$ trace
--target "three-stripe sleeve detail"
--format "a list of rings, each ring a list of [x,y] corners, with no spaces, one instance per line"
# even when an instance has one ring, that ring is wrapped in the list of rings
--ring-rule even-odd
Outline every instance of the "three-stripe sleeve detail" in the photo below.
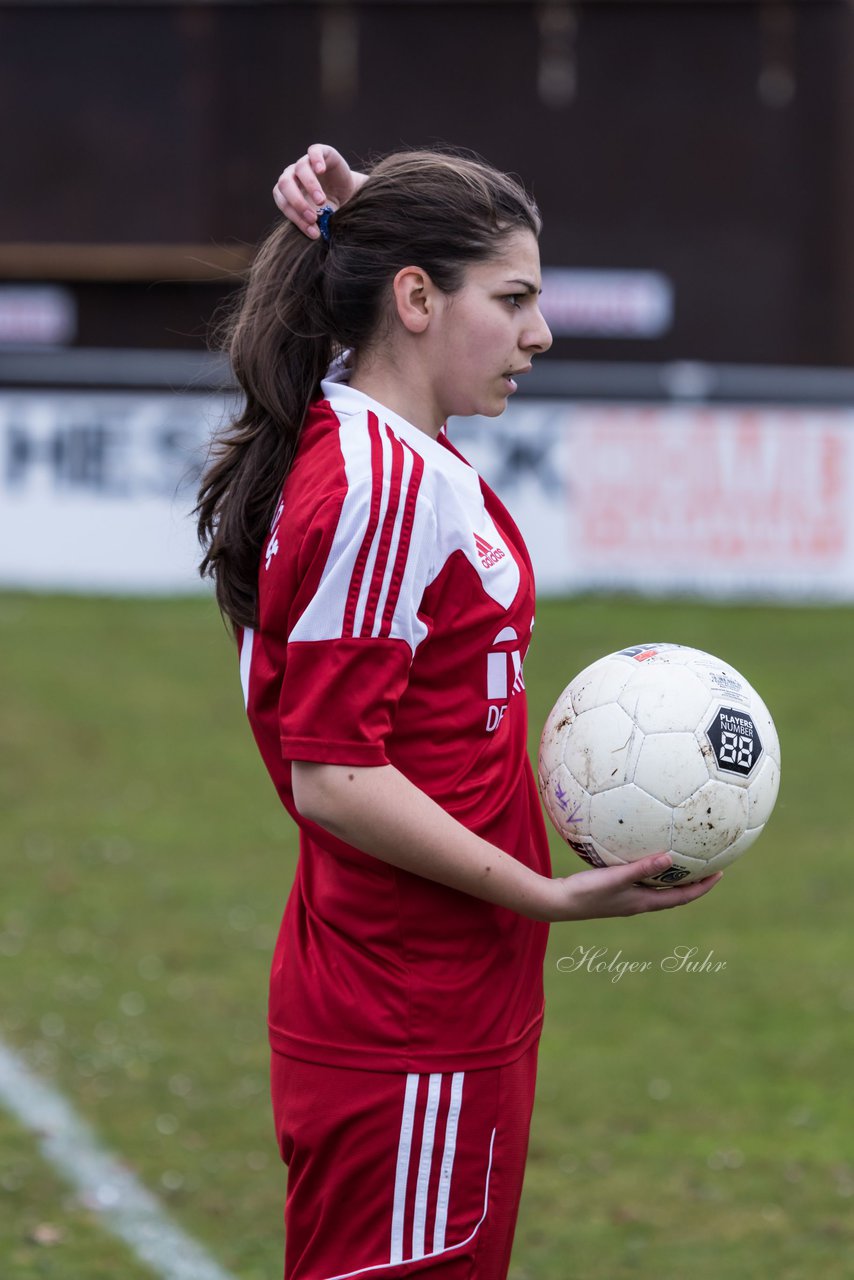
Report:
[[[383,454],[378,420],[375,414],[368,413],[368,422],[371,456],[372,489],[369,516],[364,536],[357,555],[352,574],[345,609],[342,635],[347,638],[362,634],[361,619],[356,619],[360,601],[363,596],[365,574],[379,524],[383,492],[382,478],[383,472]]]
[[[353,566],[344,614],[342,634],[345,638],[390,636],[391,629],[410,550],[418,495],[424,469],[423,459],[387,425],[381,426],[375,414],[368,413],[368,431],[370,440],[372,489],[369,513],[363,537]]]
[[[396,555],[388,586],[381,624],[378,633],[382,638],[390,635],[392,623],[400,592],[410,546],[415,516],[415,508],[424,468],[424,461],[406,442],[400,441],[401,446],[411,459],[411,469],[404,499]]]

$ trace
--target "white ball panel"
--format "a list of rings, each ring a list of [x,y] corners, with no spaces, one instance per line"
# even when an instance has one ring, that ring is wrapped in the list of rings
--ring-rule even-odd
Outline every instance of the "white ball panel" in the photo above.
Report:
[[[751,779],[748,791],[748,829],[764,825],[768,820],[774,808],[779,790],[780,772],[776,761],[770,754],[765,756],[755,777]]]
[[[671,806],[679,805],[710,778],[705,759],[695,736],[690,733],[657,733],[644,735],[634,773],[634,783],[655,798]]]
[[[575,717],[567,691],[564,692],[547,717],[541,738],[538,756],[538,767],[541,775],[545,780],[563,760],[564,736]]]
[[[617,701],[645,733],[669,731],[693,732],[710,700],[708,691],[690,669],[663,663],[656,665],[654,661],[640,666],[621,693]]]
[[[778,734],[770,713],[766,705],[755,691],[752,691],[751,712],[755,722],[765,750],[777,765],[778,773],[781,765],[781,752]]]
[[[590,814],[591,832],[597,843],[624,861],[633,861],[645,855],[670,849],[671,810],[633,784],[629,784],[591,797]]]
[[[613,656],[609,656],[592,664],[575,677],[569,687],[573,708],[577,714],[614,702],[634,672],[631,665]]]
[[[591,794],[622,785],[631,776],[630,771],[634,766],[634,754],[637,745],[638,731],[628,716],[614,703],[579,714],[566,738],[564,762],[577,781]]]
[[[746,830],[748,818],[748,804],[746,792],[742,788],[712,779],[674,810],[672,850],[707,861],[722,851]]]
[[[709,860],[707,874],[711,874],[728,866],[741,857],[754,843],[765,828],[757,827],[746,831],[731,845],[720,853]]]
[[[591,837],[590,842],[591,846],[595,849],[597,855],[603,865],[616,866],[624,865],[626,860],[611,851]]]

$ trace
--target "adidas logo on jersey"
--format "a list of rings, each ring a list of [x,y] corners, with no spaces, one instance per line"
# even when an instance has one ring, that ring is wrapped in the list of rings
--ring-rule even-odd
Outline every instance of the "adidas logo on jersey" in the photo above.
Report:
[[[474,532],[474,540],[478,555],[485,570],[489,569],[505,557],[505,553],[503,549],[493,547],[484,539]]]

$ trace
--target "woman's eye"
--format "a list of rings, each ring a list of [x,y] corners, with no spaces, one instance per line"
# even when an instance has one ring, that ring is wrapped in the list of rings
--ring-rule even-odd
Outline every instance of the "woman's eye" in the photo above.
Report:
[[[513,294],[511,295],[506,295],[504,300],[508,302],[514,308],[519,308],[521,304],[522,294]]]

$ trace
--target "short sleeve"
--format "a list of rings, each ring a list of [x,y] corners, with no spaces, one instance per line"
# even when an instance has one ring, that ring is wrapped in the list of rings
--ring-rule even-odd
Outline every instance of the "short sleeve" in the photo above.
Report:
[[[354,481],[343,496],[328,499],[315,514],[300,544],[297,567],[299,584],[290,611],[285,667],[279,702],[280,747],[284,758],[370,766],[388,764],[385,745],[393,725],[397,706],[406,687],[413,656],[428,630],[419,612],[425,590],[435,573],[436,513],[422,487],[423,459],[403,443],[395,441],[399,451],[385,470]]]

